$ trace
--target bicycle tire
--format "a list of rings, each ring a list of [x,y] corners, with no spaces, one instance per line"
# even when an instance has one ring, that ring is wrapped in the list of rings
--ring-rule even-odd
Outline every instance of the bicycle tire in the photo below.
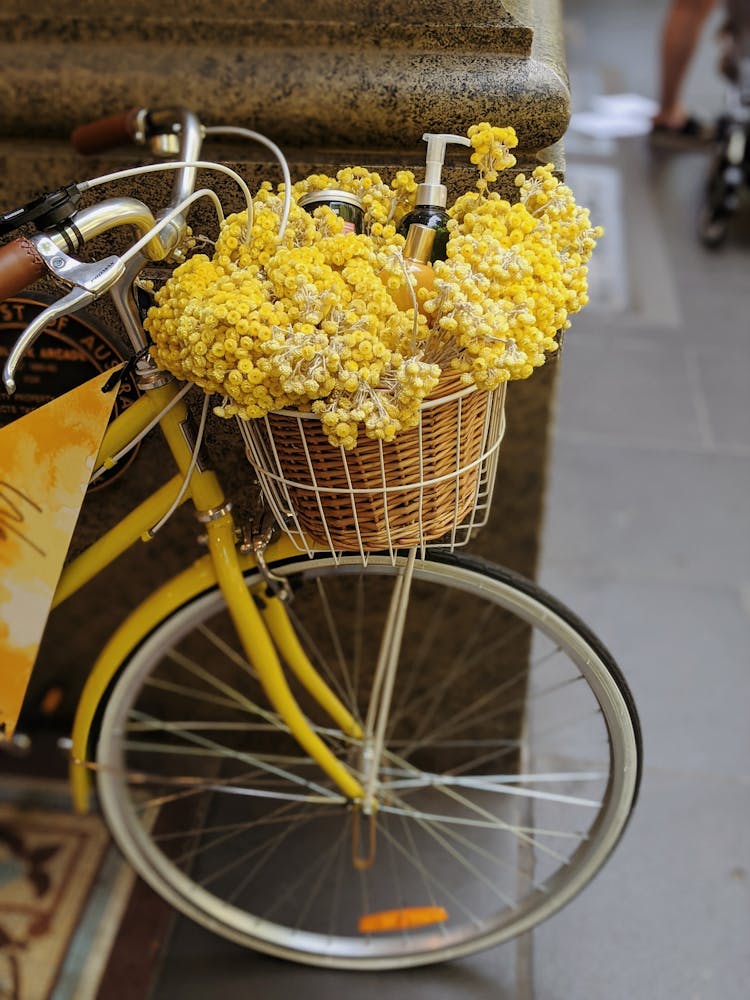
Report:
[[[641,734],[633,700],[610,654],[577,617],[530,581],[478,559],[436,552],[416,564],[375,824],[375,860],[370,871],[353,870],[352,809],[340,801],[267,708],[242,654],[231,652],[222,596],[215,588],[188,602],[163,621],[125,661],[104,711],[97,748],[97,782],[101,806],[114,839],[138,873],[179,911],[230,940],[279,957],[316,966],[354,970],[402,968],[457,958],[501,943],[535,926],[561,908],[590,881],[616,846],[636,800],[641,768]],[[292,610],[296,627],[320,666],[327,660],[341,694],[362,705],[370,663],[369,644],[396,571],[387,558],[372,557],[365,570],[357,557],[299,559],[272,567],[290,578],[296,592]],[[357,749],[300,695],[301,704],[330,747],[352,763]],[[346,657],[359,672],[338,684],[335,678]],[[367,607],[365,625],[354,624],[355,611]],[[422,926],[403,925],[426,913]],[[377,922],[388,919],[396,925],[384,930]]]
[[[701,242],[706,249],[713,250],[719,249],[726,239],[728,232],[731,212],[727,205],[728,191],[722,176],[723,165],[719,163],[714,166],[710,177],[706,184],[702,202],[699,208],[697,223],[698,235]]]

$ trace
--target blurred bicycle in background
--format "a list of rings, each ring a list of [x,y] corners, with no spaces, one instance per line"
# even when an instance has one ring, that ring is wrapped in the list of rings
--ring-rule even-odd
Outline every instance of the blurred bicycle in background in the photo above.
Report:
[[[727,83],[726,108],[718,122],[714,153],[704,188],[698,216],[698,236],[705,247],[715,249],[722,245],[728,234],[730,221],[740,208],[744,192],[750,183],[750,147],[748,141],[750,134],[750,0],[726,0],[727,16],[721,35],[723,49],[720,61],[720,70]]]

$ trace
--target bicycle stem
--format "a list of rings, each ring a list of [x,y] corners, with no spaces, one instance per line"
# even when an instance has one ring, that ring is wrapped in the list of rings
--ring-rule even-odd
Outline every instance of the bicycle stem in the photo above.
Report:
[[[180,214],[164,229],[155,235],[140,254],[128,263],[124,275],[111,290],[112,300],[134,350],[139,351],[147,345],[139,312],[132,290],[134,281],[149,259],[156,260],[164,259],[178,245],[186,230],[187,220]],[[186,109],[178,109],[179,122],[173,122],[173,130],[180,135],[180,147],[178,158],[185,161],[199,160],[204,132],[198,116]],[[197,170],[192,167],[183,167],[176,170],[169,204],[155,216],[144,206],[150,218],[146,220],[146,228],[139,231],[142,236],[167,214],[187,199],[195,189]]]
[[[200,160],[200,152],[205,131],[197,115],[184,107],[174,109],[166,109],[158,113],[164,115],[170,122],[172,133],[180,137],[180,145],[178,159],[186,161]],[[195,189],[197,170],[192,167],[184,167],[177,171],[173,184],[170,202],[162,214],[176,207],[193,193]],[[151,119],[155,118],[156,112],[149,112]]]

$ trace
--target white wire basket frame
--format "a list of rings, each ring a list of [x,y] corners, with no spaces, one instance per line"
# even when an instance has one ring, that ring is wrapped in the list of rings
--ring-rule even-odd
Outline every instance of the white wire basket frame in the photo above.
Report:
[[[340,465],[342,482],[330,487],[321,478],[314,448],[308,447],[306,432],[320,419],[312,413],[287,410],[249,421],[239,420],[247,457],[274,517],[297,549],[311,557],[317,552],[330,552],[336,557],[357,551],[365,565],[370,552],[387,553],[394,562],[397,552],[415,546],[423,559],[425,551],[434,547],[451,551],[465,545],[487,522],[491,507],[500,448],[505,431],[505,384],[488,394],[469,386],[422,404],[422,422],[412,431],[418,447],[417,476],[403,481],[390,478],[387,456],[392,445],[368,441],[372,466],[367,486],[358,486],[353,466],[356,453],[328,445],[329,453]],[[451,405],[455,411],[455,446],[449,469],[436,477],[425,470],[433,464],[428,459],[429,434],[423,430],[433,408]],[[482,409],[481,427],[471,433],[478,436],[469,461],[463,456],[462,437],[465,411],[477,394],[487,399]],[[453,508],[445,513],[446,527],[435,538],[435,528],[425,513],[429,498],[437,491],[453,494]],[[278,417],[295,430],[300,445],[294,449],[297,474],[289,476],[288,437],[279,440]],[[414,520],[405,542],[404,530],[390,525],[395,513],[407,496],[414,509]],[[345,508],[349,523],[346,544],[341,544],[340,534],[332,524],[329,509],[331,501]],[[368,516],[362,512],[376,502],[381,513],[383,531],[375,545],[370,538]],[[300,497],[307,509],[307,517],[300,515]],[[316,521],[312,532],[309,525],[311,507]],[[466,482],[470,482],[470,496],[466,496]]]

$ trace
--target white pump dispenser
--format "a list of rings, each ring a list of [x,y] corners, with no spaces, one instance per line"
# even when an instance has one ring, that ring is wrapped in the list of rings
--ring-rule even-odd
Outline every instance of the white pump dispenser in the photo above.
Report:
[[[416,206],[436,206],[445,208],[447,204],[447,187],[441,183],[441,176],[444,163],[446,144],[453,143],[470,146],[470,140],[464,136],[452,134],[439,134],[425,133],[422,137],[427,143],[426,170],[424,183],[418,185],[416,196]]]
[[[424,133],[423,138],[427,145],[425,182],[417,186],[415,207],[402,218],[397,231],[406,238],[411,225],[417,224],[426,226],[436,232],[430,258],[431,262],[445,259],[447,252],[449,216],[447,210],[447,187],[441,183],[441,176],[447,143],[453,143],[470,146],[470,140],[461,135]]]

